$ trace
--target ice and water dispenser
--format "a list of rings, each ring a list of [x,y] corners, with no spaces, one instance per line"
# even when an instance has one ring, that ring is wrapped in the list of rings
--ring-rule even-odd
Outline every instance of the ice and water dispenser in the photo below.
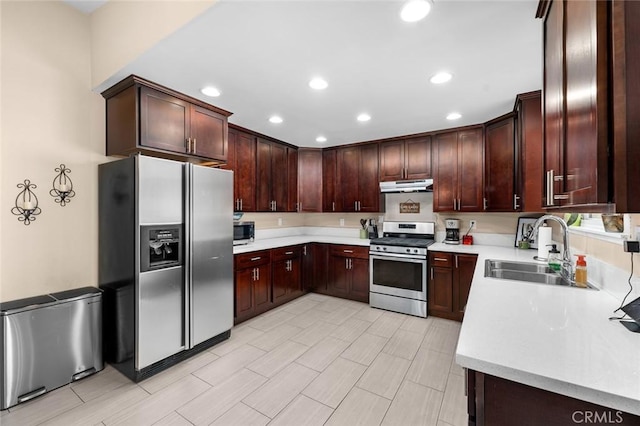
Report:
[[[182,225],[155,225],[151,226],[141,226],[140,263],[140,271],[143,272],[182,265],[183,261]]]

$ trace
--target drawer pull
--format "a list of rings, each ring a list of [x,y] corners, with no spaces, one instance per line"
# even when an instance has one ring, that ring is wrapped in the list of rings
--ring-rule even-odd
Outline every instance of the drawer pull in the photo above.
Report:
[[[254,257],[249,260],[253,261],[256,261],[261,259],[261,258],[259,255],[258,257]]]
[[[445,258],[442,258],[434,257],[434,261],[441,261],[445,262],[449,260]]]
[[[345,253],[353,253],[353,250],[348,250],[346,249],[342,251]]]
[[[293,251],[289,251],[285,252],[285,255],[290,255],[294,253]]]

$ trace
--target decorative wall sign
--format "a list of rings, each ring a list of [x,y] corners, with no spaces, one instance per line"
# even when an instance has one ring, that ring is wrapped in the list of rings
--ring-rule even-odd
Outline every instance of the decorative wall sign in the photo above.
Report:
[[[17,187],[23,189],[16,198],[15,205],[11,210],[12,214],[18,216],[18,220],[23,222],[25,225],[29,225],[31,221],[35,221],[36,217],[35,216],[40,214],[41,210],[38,206],[38,199],[33,191],[37,186],[33,184],[26,178],[23,183],[17,184]]]
[[[63,164],[60,164],[60,167],[53,170],[58,173],[53,181],[53,189],[51,189],[49,193],[56,200],[54,201],[64,207],[71,200],[69,199],[75,196],[75,192],[73,189],[73,183],[68,175],[72,171]]]
[[[405,202],[399,204],[399,212],[402,213],[420,213],[420,203],[417,203],[410,199]]]

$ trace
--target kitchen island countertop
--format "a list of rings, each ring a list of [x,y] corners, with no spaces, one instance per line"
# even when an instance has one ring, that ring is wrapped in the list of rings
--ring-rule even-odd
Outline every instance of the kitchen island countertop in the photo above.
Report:
[[[609,320],[621,302],[606,292],[484,277],[485,259],[498,259],[533,262],[536,251],[497,246],[461,245],[453,246],[441,243],[430,246],[429,251],[477,254],[478,258],[456,351],[456,363],[470,369],[640,416],[640,334],[630,332],[616,321]]]

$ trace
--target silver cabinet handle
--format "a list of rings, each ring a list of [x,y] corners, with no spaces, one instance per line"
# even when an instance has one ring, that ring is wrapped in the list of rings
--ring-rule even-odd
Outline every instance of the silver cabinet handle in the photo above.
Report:
[[[237,211],[241,210],[239,208],[239,199],[236,199],[235,202],[235,207],[236,211]]]
[[[486,197],[484,198],[483,199],[483,209],[486,210],[487,210],[488,206],[488,202]]]
[[[458,255],[455,255],[455,266],[457,270],[458,267]]]
[[[332,211],[336,212],[335,211],[335,202],[332,202]]]
[[[307,245],[303,246],[303,255],[305,255],[306,257],[307,253],[307,246],[305,246]]]
[[[554,195],[553,198],[555,200],[565,200],[569,198],[569,195],[564,194],[562,195]]]
[[[254,257],[249,260],[253,261],[256,261],[261,259],[261,256],[257,256],[259,257]]]
[[[518,201],[520,198],[517,194],[514,194],[513,197],[513,208],[514,210],[518,210],[519,207],[520,209],[520,204],[519,206]]]
[[[453,209],[455,212],[456,208],[456,201],[458,200],[454,199],[453,200]]]
[[[301,202],[299,203],[298,204],[298,211],[302,211],[302,202]]]
[[[274,200],[273,203],[273,211],[277,211],[277,201]]]
[[[429,268],[431,269],[431,279],[433,282],[434,276],[434,269],[433,267]]]
[[[186,152],[189,153],[190,153],[191,149],[191,139],[189,138],[187,138],[185,142],[186,144]]]
[[[294,253],[293,251],[289,251],[285,252],[285,255],[290,255]]]
[[[197,141],[195,137],[193,140],[193,153],[196,153],[197,149],[197,144],[196,146]]]
[[[244,210],[243,209],[243,199],[239,199],[240,205],[240,211]]]
[[[357,211],[357,201],[354,201],[354,211]]]
[[[548,206],[553,205],[553,170],[550,170],[546,171],[546,204]]]
[[[252,273],[252,277],[253,281],[254,281],[258,280],[256,278],[256,268],[253,268]]]
[[[443,258],[434,257],[434,261],[445,261],[445,262],[449,259]]]
[[[353,253],[353,250],[349,250],[345,249],[342,251],[345,253]]]
[[[261,280],[260,279],[260,268],[256,268],[257,276],[257,281]]]
[[[348,258],[345,258],[345,269],[348,270],[349,268]]]

